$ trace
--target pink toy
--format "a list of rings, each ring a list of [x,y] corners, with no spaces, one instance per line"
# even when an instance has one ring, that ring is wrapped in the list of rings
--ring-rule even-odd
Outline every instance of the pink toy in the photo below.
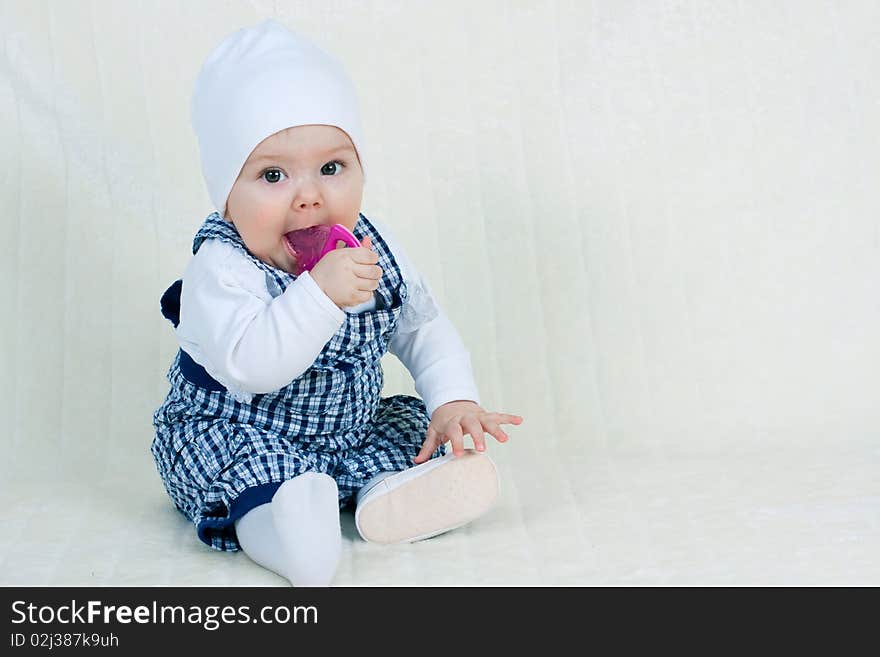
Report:
[[[302,272],[311,270],[326,253],[335,249],[338,241],[342,241],[349,247],[357,248],[361,246],[357,238],[346,228],[339,223],[332,226],[320,225],[286,233],[285,238],[296,257],[296,269],[293,273],[299,276]]]

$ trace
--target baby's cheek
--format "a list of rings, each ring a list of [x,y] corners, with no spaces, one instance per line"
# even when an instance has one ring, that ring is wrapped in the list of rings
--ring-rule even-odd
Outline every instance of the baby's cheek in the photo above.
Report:
[[[346,215],[346,219],[335,222],[342,225],[351,232],[353,232],[356,225],[359,217],[357,213],[353,217],[350,215]]]

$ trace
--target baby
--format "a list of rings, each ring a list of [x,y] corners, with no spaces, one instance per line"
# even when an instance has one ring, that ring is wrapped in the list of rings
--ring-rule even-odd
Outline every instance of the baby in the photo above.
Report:
[[[300,586],[329,586],[341,552],[340,508],[354,503],[356,528],[364,540],[385,544],[417,541],[459,527],[486,513],[498,495],[498,472],[485,452],[486,433],[503,443],[509,438],[500,425],[522,423],[522,417],[481,408],[467,353],[453,325],[438,307],[425,282],[386,227],[360,213],[364,181],[364,143],[353,85],[336,59],[271,19],[228,36],[209,56],[196,79],[191,118],[199,143],[204,177],[215,208],[195,235],[191,262],[162,298],[162,312],[175,326],[180,349],[168,373],[171,390],[153,418],[156,433],[151,448],[162,481],[175,506],[195,524],[198,537],[215,550],[243,551],[255,562]],[[330,250],[308,271],[302,271],[295,247],[296,230],[341,224],[355,235],[360,246]],[[380,360],[387,350],[396,355],[412,374],[420,399],[405,394],[382,398],[383,376]],[[464,434],[471,435],[475,449],[464,448]]]

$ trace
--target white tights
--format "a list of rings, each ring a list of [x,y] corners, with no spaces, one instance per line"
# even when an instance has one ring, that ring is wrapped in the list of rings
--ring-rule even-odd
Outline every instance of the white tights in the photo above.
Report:
[[[284,577],[294,586],[329,586],[338,566],[341,550],[341,537],[337,486],[334,478],[322,473],[308,472],[282,483],[270,502],[253,508],[235,522],[236,532],[243,551],[252,561]],[[361,489],[362,493],[392,472],[378,474]]]

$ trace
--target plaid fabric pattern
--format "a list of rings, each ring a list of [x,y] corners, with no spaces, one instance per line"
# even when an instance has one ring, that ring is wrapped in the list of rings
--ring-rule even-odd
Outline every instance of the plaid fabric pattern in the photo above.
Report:
[[[308,370],[279,391],[255,396],[249,404],[235,400],[227,391],[210,391],[187,380],[180,371],[178,354],[166,375],[171,385],[168,396],[152,418],[156,433],[150,448],[163,483],[176,508],[196,525],[200,539],[215,549],[229,551],[240,550],[229,509],[247,489],[281,483],[307,471],[325,472],[338,482],[340,508],[350,502],[362,484],[381,471],[407,469],[422,445],[429,421],[423,401],[405,394],[382,399],[383,374],[380,362],[395,331],[407,291],[401,272],[387,244],[362,213],[353,232],[359,240],[369,234],[384,272],[377,293],[377,310],[346,314],[345,321]],[[276,297],[297,277],[263,263],[249,253],[233,225],[215,213],[210,214],[193,240],[194,254],[206,239],[221,239],[241,250],[266,276],[267,289]],[[441,446],[433,456],[445,453]]]

